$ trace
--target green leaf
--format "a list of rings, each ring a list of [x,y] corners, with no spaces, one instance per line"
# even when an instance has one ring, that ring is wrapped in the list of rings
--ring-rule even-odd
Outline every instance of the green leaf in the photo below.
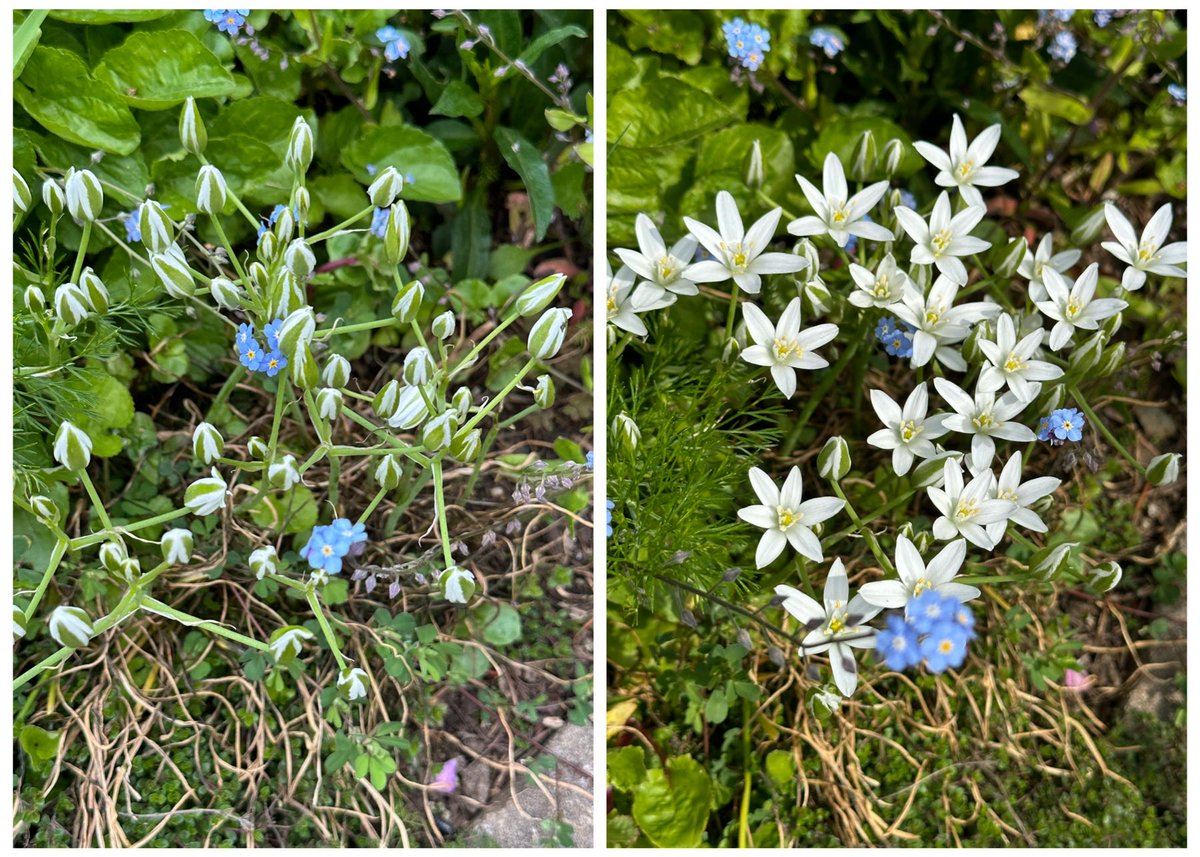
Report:
[[[462,117],[474,118],[481,115],[485,107],[482,97],[471,87],[462,81],[456,80],[449,83],[429,112],[433,115],[439,115],[453,118]]]
[[[401,195],[403,199],[439,203],[459,201],[463,194],[456,165],[445,145],[424,131],[408,126],[373,127],[356,138],[342,153],[341,161],[365,187],[373,180],[366,167],[370,163],[379,171],[390,165],[413,179],[406,182]]]
[[[459,212],[453,223],[451,238],[451,254],[453,262],[453,270],[456,278],[467,279],[480,279],[487,275],[491,244],[491,227],[490,218],[477,190]]]
[[[29,12],[13,34],[13,79],[19,78],[26,63],[41,38],[42,31],[40,25],[46,19],[47,10],[35,10]]]
[[[58,755],[61,733],[55,732],[49,732],[35,725],[26,725],[21,730],[19,740],[22,747],[37,767],[53,759]]]
[[[662,769],[654,769],[647,772],[647,778],[637,789],[633,803],[632,814],[638,825],[655,846],[666,848],[696,848],[703,842],[712,796],[712,785],[708,774],[690,755],[669,759],[670,781]]]
[[[555,205],[554,190],[547,165],[539,149],[514,130],[504,127],[497,127],[494,133],[498,147],[507,164],[520,175],[530,198],[536,229],[536,241],[542,241],[553,217]]]
[[[518,641],[521,635],[521,621],[519,613],[511,605],[503,603],[485,603],[471,610],[473,620],[481,630],[484,640],[494,647],[503,647]]]
[[[258,526],[272,530],[296,534],[312,529],[317,520],[319,511],[313,493],[307,487],[297,486],[284,495],[268,495],[263,502],[257,503],[251,512],[251,517]]]
[[[715,689],[711,691],[705,706],[705,718],[711,724],[719,724],[725,721],[728,715],[729,703],[724,691],[720,689]]]
[[[33,52],[14,86],[14,98],[35,120],[49,131],[70,142],[126,156],[135,151],[141,139],[140,128],[123,99],[106,84],[92,77],[81,58],[71,51],[39,45]]]
[[[791,753],[784,750],[772,750],[768,755],[766,761],[766,770],[771,779],[779,786],[785,786],[795,782],[796,776],[795,762]]]
[[[694,65],[700,61],[705,39],[706,24],[696,13],[688,11],[650,10],[628,11],[624,10],[619,13],[635,24],[626,30],[629,47],[635,50],[645,48],[675,58],[689,65]]]
[[[661,147],[688,141],[734,121],[737,117],[732,109],[704,92],[675,79],[658,79],[635,89],[618,91],[610,100],[608,119],[609,137],[617,148]]]
[[[1081,99],[1071,94],[1053,89],[1047,85],[1038,83],[1025,87],[1017,95],[1030,109],[1043,112],[1066,120],[1074,125],[1084,125],[1091,121],[1094,111]]]
[[[533,63],[548,49],[572,37],[585,39],[589,36],[586,31],[580,27],[575,25],[566,26],[552,29],[534,39],[521,53],[518,59],[528,65]]]
[[[631,792],[646,778],[646,769],[644,753],[640,746],[631,745],[617,749],[611,749],[607,751],[607,771],[609,784],[620,791]]]
[[[136,31],[121,45],[107,52],[96,70],[97,78],[108,81],[132,106],[147,110],[167,109],[181,104],[190,96],[197,98],[230,96],[236,89],[234,78],[215,55],[190,31],[179,29],[152,32]]]
[[[87,433],[93,442],[93,454],[99,457],[110,457],[122,449],[122,439],[110,431],[123,428],[133,419],[134,407],[132,397],[126,386],[102,370],[89,367],[80,374],[69,378],[63,385],[77,393],[90,406],[88,411],[69,412],[67,418]]]
[[[75,24],[92,25],[114,23],[131,23],[155,20],[174,13],[174,10],[138,10],[52,10],[49,14],[52,19]]]

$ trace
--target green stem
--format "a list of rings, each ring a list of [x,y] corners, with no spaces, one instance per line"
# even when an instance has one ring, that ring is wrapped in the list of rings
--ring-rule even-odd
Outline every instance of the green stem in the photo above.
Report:
[[[112,525],[105,508],[86,469],[80,471],[81,478],[87,493],[105,530],[111,529]]]
[[[742,727],[743,779],[743,786],[741,803],[739,809],[738,848],[749,848],[749,808],[752,784],[751,771],[751,750],[752,746],[751,731],[751,723],[752,709],[749,701],[743,698],[742,703],[743,722]]]
[[[227,195],[246,218],[252,228],[256,229],[262,225],[260,219],[255,216],[245,205],[237,194],[231,188],[227,188]],[[201,153],[198,157],[202,164],[209,165],[210,161]]]
[[[494,398],[459,430],[464,434],[470,431],[490,413],[501,405],[507,396],[525,377],[537,362],[537,357],[531,357],[522,368]]]
[[[335,325],[330,328],[319,330],[314,334],[314,339],[323,340],[335,334],[353,333],[368,330],[372,330],[397,324],[397,320],[393,317],[346,325]]]
[[[242,364],[237,363],[206,412],[206,421],[211,421],[218,409],[224,406],[236,385],[246,374],[246,369]]]
[[[70,550],[76,550],[103,542],[109,538],[112,532],[120,534],[133,532],[169,522],[190,513],[186,507],[160,514],[156,516],[119,527],[77,538],[70,540]]]
[[[196,627],[239,643],[243,645],[263,651],[269,651],[268,644],[257,640],[226,628],[218,623],[198,618],[177,609],[149,596],[144,596],[142,602],[145,608],[153,612],[173,619],[189,627]]]
[[[66,536],[60,536],[52,550],[46,570],[31,600],[24,610],[25,617],[32,616],[40,603],[48,586],[70,543]]]
[[[431,464],[432,476],[435,488],[435,505],[441,537],[444,559],[447,567],[454,565],[450,545],[450,540],[447,521],[444,494],[443,476],[441,462],[441,458],[433,459]]]
[[[843,491],[838,480],[832,480],[831,485],[839,498],[843,500],[845,510],[850,517],[858,531],[862,535],[881,566],[890,574],[896,574],[895,568],[884,554],[873,532],[866,528]]]
[[[93,224],[91,221],[86,221],[83,225],[81,238],[76,260],[72,271],[71,282],[78,284],[79,278],[83,267],[83,263],[88,247]]]
[[[368,420],[347,407],[343,405],[342,414],[362,427],[370,431],[407,457],[427,468],[430,463],[430,459],[416,451],[414,447],[406,446],[392,436],[384,429],[375,425]]]
[[[310,237],[307,241],[311,246],[330,237],[342,230],[352,225],[374,211],[374,206],[368,206],[368,207],[344,221],[327,230]]]
[[[465,357],[458,361],[454,369],[450,371],[448,378],[452,378],[472,365],[475,358],[485,347],[520,316],[515,313],[505,319],[469,351]]]
[[[346,670],[346,664],[331,627],[318,600],[315,589],[308,587],[306,591],[306,597],[311,607],[334,656],[339,668],[339,672]]]
[[[138,591],[136,587],[127,591],[113,611],[93,624],[93,639],[125,619],[138,609]],[[58,651],[44,659],[40,663],[14,679],[12,690],[16,690],[41,673],[63,662],[75,652],[74,648],[65,646]]]
[[[736,311],[738,303],[739,285],[733,280],[733,288],[731,292],[726,325],[725,340],[727,341],[733,337],[733,333],[736,317]]]
[[[232,264],[237,272],[241,282],[247,289],[251,289],[251,283],[236,254],[226,234],[218,216],[212,216],[210,219],[214,226],[223,246],[227,253]]]
[[[365,524],[367,520],[387,494],[389,489],[381,488],[361,515],[357,522]]]

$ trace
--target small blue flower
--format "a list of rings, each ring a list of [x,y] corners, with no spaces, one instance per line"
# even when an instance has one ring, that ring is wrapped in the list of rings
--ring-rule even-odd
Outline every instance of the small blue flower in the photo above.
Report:
[[[590,471],[594,469],[594,452],[589,450],[586,454],[586,468]]]
[[[268,349],[273,351],[279,349],[278,336],[278,331],[283,323],[284,319],[277,319],[264,326],[264,335],[266,339]],[[253,335],[253,328],[251,328],[251,335]]]
[[[912,625],[904,621],[900,616],[894,614],[887,616],[887,627],[875,635],[875,650],[891,670],[902,671],[919,663],[921,659],[917,633]]]
[[[376,30],[375,36],[384,44],[384,54],[386,59],[391,62],[407,57],[411,46],[399,30],[389,25]]]
[[[833,31],[825,28],[815,28],[810,32],[809,41],[811,45],[823,49],[827,57],[832,59],[845,48],[845,43],[841,37]]]
[[[277,376],[278,372],[287,367],[288,363],[287,357],[277,350],[273,350],[263,356],[258,368],[269,377]]]
[[[1101,9],[1094,10],[1093,18],[1096,26],[1103,29],[1110,23],[1114,15],[1115,10]]]
[[[255,330],[253,324],[242,324],[239,325],[236,339],[239,349],[253,340],[255,335]]]
[[[386,237],[386,230],[390,212],[390,208],[375,208],[370,229],[371,233],[382,239]]]
[[[1048,50],[1049,55],[1060,62],[1069,63],[1076,53],[1078,45],[1074,34],[1068,31],[1063,31],[1056,34],[1052,44]]]
[[[247,9],[240,10],[222,9],[204,11],[204,18],[210,22],[217,24],[218,30],[236,37],[245,23],[245,19],[251,12]]]
[[[959,604],[954,613],[954,621],[963,629],[967,636],[967,640],[973,640],[977,636],[975,630],[975,617],[970,607],[966,604]]]
[[[917,199],[912,193],[907,190],[902,189],[899,194],[901,205],[915,210],[917,207]]]
[[[960,667],[965,660],[968,637],[966,631],[957,621],[938,622],[921,641],[919,646],[921,655],[929,672],[936,674],[943,672],[947,669]]]
[[[1037,439],[1044,442],[1050,440],[1051,424],[1051,417],[1047,416],[1040,419],[1036,433]]]
[[[369,163],[365,165],[365,169],[369,176],[373,176],[377,174],[378,169],[376,165]]]
[[[330,574],[337,574],[341,572],[343,558],[350,552],[352,545],[366,541],[365,525],[361,523],[353,524],[346,518],[338,518],[328,525],[314,527],[309,540],[299,552],[302,557],[308,560],[312,568],[323,570]]]
[[[239,344],[240,361],[246,368],[252,371],[256,371],[260,369],[265,353],[258,341],[251,338],[248,342]]]
[[[933,630],[934,626],[941,622],[952,620],[960,604],[955,599],[942,595],[931,589],[925,591],[907,603],[905,612],[907,620],[919,634],[928,634]]]
[[[611,537],[613,531],[612,528],[612,511],[615,506],[614,501],[606,500],[607,518],[606,536]]]
[[[131,212],[120,215],[123,220],[127,236],[127,241],[131,242],[140,242],[142,238],[140,228],[140,206],[134,208]]]
[[[912,335],[916,330],[906,323],[898,321],[891,317],[885,317],[880,319],[875,330],[875,335],[879,342],[883,344],[888,355],[904,358],[911,357],[913,352]]]
[[[364,522],[352,524],[347,518],[338,518],[333,521],[330,527],[334,533],[344,545],[344,552],[348,552],[352,545],[367,541]]]
[[[1058,442],[1069,441],[1080,441],[1082,437],[1082,428],[1085,423],[1084,416],[1078,409],[1066,408],[1054,411],[1050,416],[1050,432]]]
[[[1176,83],[1172,83],[1167,86],[1167,92],[1177,103],[1182,104],[1186,103],[1187,97],[1187,91],[1185,86]]]

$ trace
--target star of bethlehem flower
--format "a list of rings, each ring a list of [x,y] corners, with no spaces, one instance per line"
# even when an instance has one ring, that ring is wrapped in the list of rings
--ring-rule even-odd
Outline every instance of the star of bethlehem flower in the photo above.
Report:
[[[936,539],[949,540],[961,537],[986,550],[994,549],[996,542],[991,539],[985,528],[989,525],[1005,520],[1016,507],[1014,502],[992,498],[995,475],[989,470],[983,470],[965,485],[961,465],[953,459],[947,459],[944,465],[944,479],[942,488],[932,486],[926,489],[932,502],[942,515],[934,521],[933,532]]]
[[[667,306],[674,301],[674,297],[661,290],[656,293],[646,289],[645,284],[635,289],[636,273],[632,268],[623,265],[615,275],[608,265],[607,316],[608,322],[616,327],[638,336],[646,336],[648,332],[643,321],[637,317],[638,314]]]
[[[901,301],[910,291],[916,299],[920,297],[914,285],[905,272],[899,268],[892,254],[888,253],[879,264],[875,272],[855,263],[851,263],[849,267],[850,275],[858,288],[850,293],[848,298],[851,303],[861,308],[873,307],[885,308]]]
[[[953,540],[926,564],[912,542],[902,534],[897,537],[895,560],[898,579],[869,582],[860,587],[860,594],[868,603],[883,609],[895,609],[904,607],[924,592],[931,591],[964,603],[980,596],[980,590],[974,586],[953,582],[966,557],[966,541],[962,539]]]
[[[764,471],[756,467],[750,469],[749,474],[752,485],[761,504],[748,506],[737,511],[740,519],[765,530],[756,551],[756,568],[763,568],[775,560],[789,543],[801,555],[815,562],[824,561],[820,541],[812,531],[811,526],[829,519],[840,511],[845,503],[838,498],[818,498],[802,501],[802,477],[798,467],[792,466],[781,491]]]
[[[906,292],[902,302],[891,307],[896,316],[916,329],[912,336],[913,342],[912,367],[924,366],[934,357],[945,367],[961,372],[967,371],[967,365],[960,352],[948,346],[962,342],[969,334],[973,324],[996,317],[1001,308],[997,303],[975,302],[952,306],[962,285],[947,276],[939,276],[932,285],[927,296],[922,297],[916,289]]]
[[[1020,442],[1034,441],[1037,437],[1029,427],[1010,420],[1026,408],[1027,402],[1007,393],[997,400],[994,392],[986,392],[977,387],[973,398],[960,387],[947,379],[938,377],[934,381],[936,389],[956,413],[944,416],[943,424],[948,430],[972,436],[970,469],[975,473],[989,466],[995,454],[995,438]]]
[[[770,367],[771,375],[781,392],[789,399],[795,392],[797,380],[796,371],[817,369],[829,366],[828,361],[812,352],[831,341],[837,335],[838,327],[830,323],[820,324],[801,331],[801,299],[797,297],[792,299],[780,318],[778,325],[773,325],[762,310],[748,302],[741,305],[747,331],[755,344],[741,350],[742,359],[755,365]]]
[[[1049,530],[1038,514],[1028,507],[1036,501],[1053,493],[1062,482],[1059,478],[1043,476],[1021,483],[1023,460],[1021,452],[1015,452],[1003,467],[994,487],[993,496],[997,499],[1010,501],[1016,506],[1006,519],[986,526],[989,539],[998,544],[1005,532],[1010,521],[1031,531],[1044,533]]]
[[[878,448],[892,450],[892,466],[897,475],[904,475],[909,471],[915,458],[928,459],[936,454],[936,449],[932,441],[945,435],[949,430],[943,425],[944,415],[926,416],[928,408],[928,394],[926,386],[924,381],[911,391],[902,409],[894,400],[881,390],[871,389],[870,394],[872,406],[885,428],[872,433],[866,440],[869,444]]]
[[[875,648],[874,629],[865,624],[882,610],[870,604],[858,593],[852,600],[849,595],[848,580],[841,559],[836,559],[827,576],[823,596],[823,605],[793,587],[777,585],[774,591],[785,598],[781,606],[810,632],[803,638],[804,654],[813,655],[828,651],[835,684],[844,696],[851,697],[857,685],[857,667],[852,648]]]
[[[969,235],[984,216],[986,209],[981,206],[969,205],[957,214],[953,214],[948,194],[943,190],[935,203],[928,223],[913,209],[898,205],[893,211],[900,225],[915,243],[910,259],[912,264],[935,265],[941,273],[960,285],[965,285],[968,278],[967,271],[960,257],[987,251],[991,246],[990,242]]]
[[[615,251],[625,265],[632,269],[649,284],[670,294],[670,302],[674,301],[676,296],[691,296],[699,293],[695,283],[683,276],[693,257],[698,243],[693,235],[684,236],[668,250],[658,230],[647,215],[638,213],[635,226],[640,251],[619,248]]]
[[[1044,315],[1056,322],[1050,333],[1049,346],[1052,351],[1058,351],[1071,340],[1075,329],[1097,330],[1100,322],[1120,312],[1128,306],[1126,301],[1112,298],[1096,299],[1095,294],[1098,282],[1098,263],[1092,263],[1073,284],[1056,271],[1049,269],[1043,271],[1044,282],[1048,295],[1047,300],[1038,302],[1036,306]]]
[[[976,389],[986,392],[995,392],[1007,385],[1015,397],[1022,402],[1028,402],[1032,400],[1040,387],[1036,382],[1055,380],[1064,374],[1062,369],[1047,362],[1033,359],[1045,335],[1045,331],[1040,328],[1024,337],[1018,342],[1016,338],[1016,326],[1011,315],[1002,313],[997,319],[995,341],[980,339],[977,344],[989,363],[982,368]]]
[[[985,165],[993,154],[1001,134],[1001,124],[995,124],[988,127],[968,144],[966,134],[959,116],[954,114],[948,153],[930,143],[921,141],[912,144],[927,161],[940,170],[934,181],[941,187],[952,188],[957,187],[962,197],[969,206],[984,207],[984,202],[978,187],[996,187],[1018,178],[1018,173],[1011,169]]]
[[[1114,204],[1107,203],[1104,210],[1107,222],[1117,241],[1101,242],[1104,249],[1129,266],[1122,275],[1122,287],[1130,291],[1138,290],[1144,285],[1148,272],[1164,276],[1186,278],[1186,271],[1177,266],[1187,260],[1186,242],[1176,242],[1163,246],[1172,225],[1172,211],[1169,203],[1163,205],[1152,217],[1145,227],[1139,240],[1130,222]]]
[[[1038,244],[1032,257],[1027,251],[1018,268],[1018,273],[1029,281],[1029,292],[1031,299],[1035,302],[1046,299],[1047,294],[1043,281],[1043,272],[1048,267],[1063,275],[1078,262],[1083,252],[1077,249],[1068,249],[1055,254],[1053,250],[1052,235],[1047,233]]]
[[[865,218],[888,190],[888,182],[882,181],[872,184],[853,196],[849,194],[843,166],[836,154],[829,152],[823,164],[823,191],[819,190],[799,173],[795,177],[815,214],[798,218],[788,224],[787,230],[791,235],[804,236],[828,234],[839,247],[845,247],[852,236],[878,241],[893,241],[896,236],[888,229]]]
[[[732,195],[722,190],[715,199],[719,231],[688,217],[683,218],[690,232],[713,258],[694,263],[685,270],[682,276],[692,283],[720,282],[732,278],[739,288],[749,294],[758,294],[761,289],[761,276],[769,274],[795,273],[807,265],[806,260],[790,253],[763,252],[773,238],[782,210],[777,208],[765,214],[746,231]]]

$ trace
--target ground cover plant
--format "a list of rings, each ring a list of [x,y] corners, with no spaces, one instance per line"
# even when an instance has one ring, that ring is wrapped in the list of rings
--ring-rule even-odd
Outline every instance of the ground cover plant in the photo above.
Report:
[[[413,846],[468,842],[471,818],[529,783],[551,794],[567,787],[544,744],[559,726],[591,720],[590,191],[590,15],[582,13],[207,10],[17,12],[14,21],[14,630],[15,844],[22,846]],[[547,819],[545,842],[571,842],[571,819]]]
[[[621,846],[1070,845],[1180,845],[1185,842],[1184,495],[1186,144],[1183,18],[1157,11],[740,12],[620,12],[609,16],[608,75],[608,700],[608,843]]]

